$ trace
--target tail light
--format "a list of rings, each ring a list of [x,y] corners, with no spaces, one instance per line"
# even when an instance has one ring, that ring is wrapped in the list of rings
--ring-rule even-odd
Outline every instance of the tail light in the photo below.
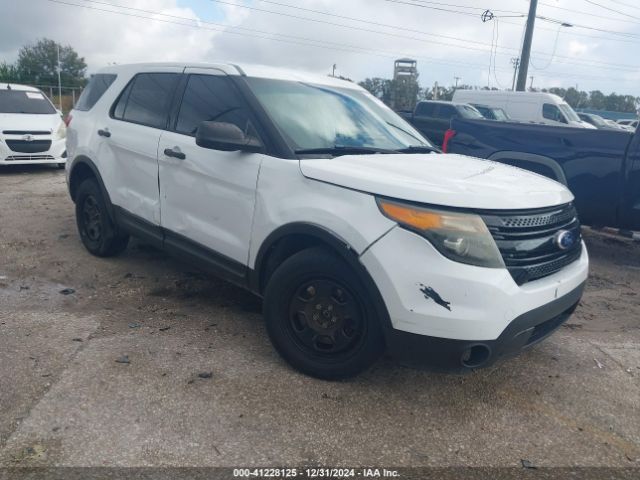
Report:
[[[68,114],[64,119],[65,126],[68,127],[70,125],[72,118],[73,118],[71,114]]]
[[[443,153],[448,153],[449,147],[449,142],[455,137],[457,133],[454,129],[449,129],[445,132],[444,137],[443,143],[442,145],[442,149]]]

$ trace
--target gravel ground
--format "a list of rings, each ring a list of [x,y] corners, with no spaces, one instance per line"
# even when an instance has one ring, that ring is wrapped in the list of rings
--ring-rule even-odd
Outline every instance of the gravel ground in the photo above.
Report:
[[[292,371],[271,348],[261,320],[261,301],[240,289],[205,276],[134,240],[124,255],[113,259],[95,259],[84,250],[76,233],[71,200],[67,196],[63,173],[46,167],[12,167],[0,171],[0,466],[226,466],[323,464],[328,465],[451,466],[521,466],[523,459],[537,466],[640,466],[640,245],[586,230],[593,269],[583,302],[568,324],[546,341],[517,358],[466,376],[436,374],[407,368],[385,358],[366,374],[348,382],[330,383],[309,378]]]

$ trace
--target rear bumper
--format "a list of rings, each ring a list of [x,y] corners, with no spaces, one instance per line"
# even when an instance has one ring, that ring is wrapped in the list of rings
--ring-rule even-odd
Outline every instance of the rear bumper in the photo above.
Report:
[[[386,339],[389,352],[395,358],[419,365],[445,371],[463,371],[490,366],[500,359],[515,356],[523,350],[536,344],[550,335],[569,318],[577,306],[583,293],[585,282],[575,289],[552,302],[529,311],[515,318],[495,340],[458,340],[420,335],[394,329],[388,330]]]

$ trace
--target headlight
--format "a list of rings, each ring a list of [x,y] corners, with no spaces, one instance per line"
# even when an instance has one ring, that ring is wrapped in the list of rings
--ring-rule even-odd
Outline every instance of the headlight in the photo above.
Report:
[[[491,268],[505,268],[504,262],[495,242],[481,217],[477,215],[445,211],[428,208],[424,208],[382,199],[377,199],[378,205],[383,214],[400,225],[421,235],[431,242],[438,251],[451,260],[467,264]]]
[[[64,122],[60,122],[60,124],[57,130],[56,134],[57,138],[62,139],[66,137],[66,126]]]

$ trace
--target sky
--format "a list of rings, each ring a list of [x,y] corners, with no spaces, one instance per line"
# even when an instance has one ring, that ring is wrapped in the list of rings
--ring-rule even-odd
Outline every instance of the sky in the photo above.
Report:
[[[337,65],[336,74],[359,81],[367,77],[392,78],[394,58],[409,57],[417,60],[421,84],[426,87],[453,85],[457,76],[459,84],[511,88],[513,74],[511,59],[519,55],[529,1],[523,0],[320,0],[0,0],[0,61],[13,62],[22,46],[46,37],[74,48],[87,61],[89,74],[108,64],[154,61],[180,61],[253,63],[278,66],[328,74]],[[567,87],[640,96],[640,60],[635,52],[640,46],[640,4],[635,0],[540,0],[529,73],[535,88]],[[491,13],[482,22],[482,14],[487,8]]]

